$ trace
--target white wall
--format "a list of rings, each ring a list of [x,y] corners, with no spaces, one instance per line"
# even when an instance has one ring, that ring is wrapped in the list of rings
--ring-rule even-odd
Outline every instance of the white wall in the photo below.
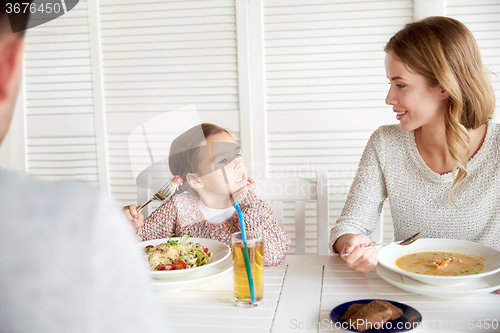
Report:
[[[0,164],[3,168],[20,169],[43,179],[79,179],[106,190],[121,204],[136,203],[137,191],[130,163],[127,139],[129,133],[143,122],[183,106],[195,104],[201,121],[216,123],[231,130],[244,149],[244,155],[255,177],[298,177],[312,179],[317,168],[326,167],[330,173],[330,224],[339,216],[365,144],[371,132],[382,124],[396,123],[390,108],[384,104],[387,84],[383,62],[383,47],[392,34],[414,19],[414,6],[426,9],[428,14],[445,14],[463,21],[476,36],[486,64],[493,72],[500,73],[500,3],[496,0],[458,0],[436,1],[426,5],[426,0],[360,0],[347,2],[338,0],[255,0],[149,1],[145,3],[129,0],[80,0],[75,9],[54,21],[28,31],[26,39],[25,69],[23,93],[16,115],[16,122],[0,152]],[[307,204],[307,251],[315,251],[314,204]],[[293,237],[293,204],[286,203],[285,228]],[[153,140],[152,145],[168,154],[168,144]],[[391,237],[390,214],[386,204],[387,237]],[[498,97],[500,90],[498,76],[491,75]],[[147,153],[139,150],[136,157],[147,161]]]

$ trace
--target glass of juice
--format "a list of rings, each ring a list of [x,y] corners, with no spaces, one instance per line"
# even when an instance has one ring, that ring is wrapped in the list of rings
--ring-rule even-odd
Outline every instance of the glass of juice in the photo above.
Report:
[[[254,288],[255,300],[252,302],[249,282],[243,252],[245,249],[241,232],[232,233],[232,247],[233,265],[234,287],[234,305],[241,307],[251,307],[260,305],[263,301],[264,277],[264,246],[261,232],[251,231],[246,232],[247,242],[247,249],[252,275]]]

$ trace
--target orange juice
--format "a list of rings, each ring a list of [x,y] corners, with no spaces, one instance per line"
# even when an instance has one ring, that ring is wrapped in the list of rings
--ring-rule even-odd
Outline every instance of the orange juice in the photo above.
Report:
[[[235,304],[239,306],[254,306],[260,304],[263,298],[264,280],[264,247],[262,239],[247,239],[247,247],[252,275],[254,286],[254,290],[256,301],[252,302],[246,267],[242,250],[244,246],[240,238],[238,241],[233,238],[232,248],[233,262],[234,290]]]

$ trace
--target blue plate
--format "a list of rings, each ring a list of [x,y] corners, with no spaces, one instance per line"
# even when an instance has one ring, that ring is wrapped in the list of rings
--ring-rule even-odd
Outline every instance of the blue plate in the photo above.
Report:
[[[399,332],[406,332],[418,327],[420,325],[422,318],[421,314],[414,308],[401,303],[389,300],[384,300],[401,309],[403,313],[400,317],[392,321],[386,322],[380,330],[372,329],[368,330],[364,332],[376,332],[380,333]],[[335,325],[335,328],[342,328],[349,331],[359,332],[348,327],[347,323],[342,323],[340,319],[350,306],[356,303],[365,304],[375,300],[373,299],[363,299],[344,303],[336,307],[331,311],[330,316],[331,319]]]

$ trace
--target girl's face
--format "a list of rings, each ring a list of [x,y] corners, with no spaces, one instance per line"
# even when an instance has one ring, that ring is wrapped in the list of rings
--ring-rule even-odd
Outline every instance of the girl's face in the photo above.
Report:
[[[200,156],[199,179],[203,185],[202,189],[198,191],[201,197],[210,196],[212,200],[228,201],[229,195],[222,169],[224,169],[229,187],[232,193],[237,192],[247,185],[248,177],[248,173],[247,168],[241,156],[241,149],[231,135],[225,132],[210,135],[206,140],[208,148],[207,153]]]
[[[440,85],[433,87],[429,86],[425,77],[409,70],[408,66],[396,55],[390,52],[386,54],[385,63],[386,72],[387,76],[390,81],[390,88],[385,103],[393,106],[393,110],[396,114],[396,118],[400,121],[401,128],[405,131],[411,131],[427,125],[435,126],[436,125],[444,126],[444,118],[447,105],[447,98],[450,96],[442,89]]]

